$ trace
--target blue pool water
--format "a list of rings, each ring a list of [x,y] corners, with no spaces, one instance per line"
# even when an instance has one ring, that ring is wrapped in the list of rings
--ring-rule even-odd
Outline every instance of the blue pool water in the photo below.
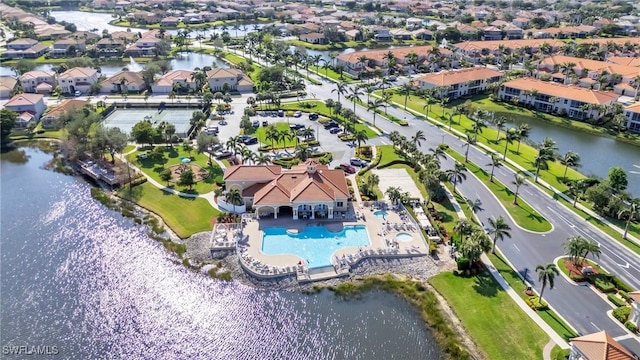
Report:
[[[345,227],[341,232],[331,232],[322,226],[309,227],[297,234],[289,233],[286,228],[276,227],[264,229],[263,233],[262,250],[263,254],[271,255],[292,254],[300,257],[306,260],[310,268],[317,268],[331,265],[331,258],[336,250],[347,247],[369,246],[370,242],[367,231],[365,226],[358,225]]]
[[[396,239],[399,241],[405,242],[409,242],[413,240],[413,236],[411,234],[407,233],[399,233],[396,235]]]
[[[374,215],[375,216],[379,218],[383,218],[389,213],[385,210],[378,210],[373,213]]]

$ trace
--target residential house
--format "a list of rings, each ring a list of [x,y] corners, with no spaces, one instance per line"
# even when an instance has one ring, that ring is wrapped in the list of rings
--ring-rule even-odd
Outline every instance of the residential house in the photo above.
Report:
[[[433,40],[434,38],[433,34],[431,31],[424,29],[418,29],[413,31],[413,35],[415,39],[422,40]]]
[[[402,29],[392,29],[391,31],[390,29],[390,34],[394,39],[403,40],[411,40],[413,37],[413,32],[408,30]]]
[[[125,49],[124,54],[126,56],[140,57],[143,56],[155,56],[156,54],[158,44],[163,40],[160,37],[160,31],[157,29],[142,34],[142,37],[136,41],[136,42]]]
[[[79,53],[84,53],[86,50],[86,44],[84,40],[66,39],[62,39],[54,42],[53,44],[53,48],[49,54],[55,57],[61,57],[69,55],[70,49],[75,49],[75,51],[72,55]]]
[[[418,18],[411,17],[406,19],[405,24],[406,29],[411,30],[413,30],[422,27],[423,21],[422,19]]]
[[[164,18],[160,21],[160,25],[163,27],[176,27],[180,21],[180,18],[173,16],[169,16]]]
[[[522,29],[516,26],[511,24],[508,24],[503,27],[503,31],[505,32],[505,38],[510,40],[523,39],[524,35],[524,33]]]
[[[593,118],[597,118],[601,116],[601,107],[615,103],[620,96],[613,92],[598,91],[575,86],[542,81],[532,78],[520,78],[503,83],[500,88],[498,96],[500,100],[517,104],[528,106],[540,111],[565,115],[571,118],[582,120]]]
[[[100,83],[102,93],[139,93],[145,90],[146,86],[141,72],[122,71],[108,78]]]
[[[173,70],[163,75],[152,84],[152,92],[155,94],[168,94],[173,91],[180,92],[186,92],[187,89],[195,89],[195,82],[192,76],[193,72],[185,70]]]
[[[86,105],[90,103],[90,100],[70,99],[66,99],[49,109],[40,119],[43,127],[47,128],[51,128],[55,126],[57,120],[67,112],[75,111],[79,111]]]
[[[229,68],[216,68],[211,70],[207,71],[207,77],[209,86],[212,92],[225,90],[225,88],[233,91],[237,91],[242,93],[247,92],[252,92],[254,85],[250,78],[241,71],[237,69]]]
[[[358,41],[362,41],[363,37],[363,36],[360,30],[355,29],[353,30],[348,30],[344,33],[347,40]]]
[[[43,40],[47,40],[59,38],[66,36],[72,33],[67,30],[62,26],[58,24],[44,24],[42,25],[38,25],[34,27],[34,31],[38,40],[42,41]]]
[[[635,360],[637,359],[629,350],[624,347],[604,331],[600,331],[600,332],[574,338],[570,340],[571,346],[569,360]]]
[[[422,89],[441,89],[447,93],[436,93],[437,97],[445,96],[452,100],[460,97],[473,95],[484,92],[488,89],[489,85],[500,81],[504,77],[501,72],[485,67],[474,67],[464,69],[448,71],[442,71],[438,73],[431,73],[418,78],[417,85]]]
[[[523,17],[520,17],[513,19],[511,23],[516,26],[522,29],[528,29],[530,25],[530,20],[527,18]]]
[[[395,58],[397,66],[404,68],[406,70],[411,70],[406,58],[408,54],[413,53],[418,54],[418,62],[423,65],[427,63],[433,48],[432,46],[415,46],[411,47],[403,47],[391,49],[360,51],[339,55],[336,59],[337,64],[343,65],[346,71],[357,77],[361,71],[379,68],[385,70],[387,69],[389,53]],[[438,51],[441,58],[448,58],[452,67],[457,67],[458,63],[453,57],[453,53],[449,50],[445,48],[439,48]],[[431,71],[435,71],[439,69],[437,61],[428,64]],[[364,64],[360,61],[363,56],[367,60]]]
[[[369,29],[373,35],[374,40],[382,41],[388,41],[392,39],[391,37],[390,30],[389,28],[381,26],[375,26]]]
[[[485,41],[502,40],[502,30],[494,26],[488,26],[483,29],[483,37]]]
[[[640,77],[640,67],[629,66],[608,62],[581,58],[559,55],[555,55],[541,60],[537,67],[536,77],[540,78],[547,75],[551,81],[562,83],[576,83],[582,87],[593,88],[612,85],[617,94],[636,97],[636,92],[637,82]],[[569,74],[561,72],[563,67],[568,64],[574,64]],[[575,75],[575,77],[567,75]]]
[[[47,94],[51,92],[55,87],[57,83],[54,72],[50,72],[41,70],[33,70],[23,74],[19,78],[20,83],[22,88],[25,93],[34,93]]]
[[[8,99],[11,97],[13,93],[16,89],[18,84],[18,80],[11,76],[0,76],[0,99]]]
[[[97,42],[95,48],[99,56],[114,57],[121,57],[124,49],[124,44],[122,41],[111,38],[103,38]]]
[[[13,59],[20,58],[37,58],[43,55],[49,51],[49,47],[39,43],[33,39],[17,39],[7,44],[7,50],[2,53],[2,57]]]
[[[85,93],[88,92],[92,85],[97,82],[99,78],[99,74],[96,69],[92,68],[76,67],[66,71],[58,76],[58,83],[64,93],[73,94],[77,91]]]
[[[327,40],[324,34],[318,33],[310,33],[306,34],[301,34],[299,37],[300,40],[308,43],[315,44],[326,44]]]
[[[284,170],[279,166],[272,165],[252,166],[244,165],[228,167],[225,171],[224,180],[228,190],[237,189],[241,193],[245,206],[254,211],[257,217],[273,215],[276,220],[279,216],[290,215],[294,219],[302,218],[307,219],[324,218],[333,219],[336,211],[347,211],[350,196],[344,172],[340,170],[330,169],[327,165],[322,165],[311,159],[300,165],[293,167],[289,170]]]
[[[608,57],[607,57],[606,61],[618,64],[620,65],[636,67],[640,67],[640,57],[612,56]]]
[[[525,50],[524,57],[541,51],[542,47],[548,47],[549,53],[557,52],[559,48],[566,44],[558,40],[530,39],[522,39],[520,40],[481,41],[469,41],[453,44],[453,47],[457,49],[456,51],[460,53],[469,61],[476,64],[480,62],[481,58],[486,55],[491,55],[498,59],[503,56],[503,51],[508,49],[512,53],[516,52],[519,50]],[[522,63],[523,58],[517,60]]]
[[[29,123],[33,121],[37,123],[47,107],[44,102],[44,96],[40,94],[19,94],[12,97],[4,106],[4,107],[17,113],[16,124],[16,128],[25,128]]]
[[[640,133],[640,102],[638,102],[629,106],[624,109],[624,114],[627,119],[626,128],[630,131],[636,133]],[[636,302],[636,308],[640,303],[640,297]]]

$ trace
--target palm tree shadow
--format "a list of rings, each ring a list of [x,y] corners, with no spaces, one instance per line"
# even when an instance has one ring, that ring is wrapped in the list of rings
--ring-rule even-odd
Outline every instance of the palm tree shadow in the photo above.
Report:
[[[491,275],[486,272],[484,272],[475,276],[475,283],[472,288],[479,294],[483,296],[489,297],[493,297],[497,296],[499,284],[491,277]]]

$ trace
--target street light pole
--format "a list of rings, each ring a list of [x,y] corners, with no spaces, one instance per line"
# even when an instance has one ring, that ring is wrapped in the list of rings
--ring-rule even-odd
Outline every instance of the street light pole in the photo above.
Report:
[[[441,144],[444,144],[444,141],[445,133],[441,133],[441,135],[442,139]]]

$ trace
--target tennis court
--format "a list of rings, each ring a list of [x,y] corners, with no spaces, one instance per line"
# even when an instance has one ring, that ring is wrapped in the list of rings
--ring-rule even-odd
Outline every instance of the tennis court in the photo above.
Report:
[[[152,109],[117,109],[104,120],[104,127],[117,127],[125,133],[130,134],[132,129],[135,124],[146,119],[150,120],[155,127],[164,121],[173,124],[176,129],[176,135],[180,137],[186,137],[186,133],[190,126],[189,121],[193,112],[197,109],[166,109],[162,110]]]

